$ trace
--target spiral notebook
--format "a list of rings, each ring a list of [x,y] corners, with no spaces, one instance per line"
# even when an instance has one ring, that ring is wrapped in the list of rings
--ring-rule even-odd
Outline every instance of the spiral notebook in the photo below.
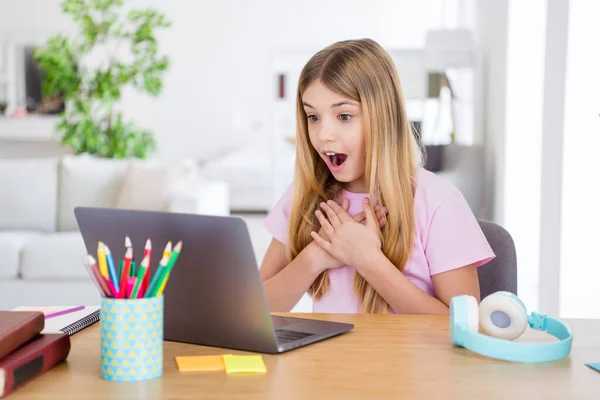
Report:
[[[41,311],[46,315],[44,329],[41,333],[52,333],[63,332],[72,335],[99,321],[100,315],[100,306],[84,306],[76,307],[75,311],[69,312],[69,310],[75,308],[74,306],[21,306],[13,309],[12,311]]]

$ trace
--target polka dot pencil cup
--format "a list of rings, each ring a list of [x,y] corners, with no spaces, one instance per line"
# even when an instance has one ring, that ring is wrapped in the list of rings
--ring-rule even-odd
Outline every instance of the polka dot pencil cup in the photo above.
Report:
[[[130,299],[121,299],[102,297],[101,302],[100,327],[101,331],[101,378],[111,381],[122,382],[128,382],[148,380],[160,377],[163,371],[163,316],[164,310],[163,295],[153,297]]]

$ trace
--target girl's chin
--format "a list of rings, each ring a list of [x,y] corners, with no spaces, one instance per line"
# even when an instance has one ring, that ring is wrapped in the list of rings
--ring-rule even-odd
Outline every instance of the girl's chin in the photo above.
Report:
[[[349,184],[354,182],[361,181],[360,177],[350,176],[347,174],[341,173],[337,173],[337,174],[332,172],[333,177],[334,177],[337,182],[345,184]]]

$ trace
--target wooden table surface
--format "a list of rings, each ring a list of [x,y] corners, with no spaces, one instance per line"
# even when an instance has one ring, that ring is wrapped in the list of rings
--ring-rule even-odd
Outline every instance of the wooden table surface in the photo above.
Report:
[[[373,399],[377,398],[412,399],[442,398],[447,399],[600,399],[600,374],[583,364],[600,361],[600,320],[566,320],[575,332],[571,356],[555,362],[522,364],[489,359],[461,348],[453,347],[450,342],[447,316],[319,314],[292,314],[297,316],[355,323],[355,329],[347,334],[278,355],[263,355],[268,371],[265,375],[228,375],[222,372],[180,374],[174,356],[220,354],[251,354],[244,352],[171,342],[164,342],[164,369],[162,378],[139,383],[115,383],[100,379],[100,354],[99,323],[72,336],[72,347],[67,362],[61,364],[12,393],[9,398],[13,400],[26,399],[201,399],[205,398],[226,399]],[[552,337],[542,333],[528,330],[520,342],[552,341]]]

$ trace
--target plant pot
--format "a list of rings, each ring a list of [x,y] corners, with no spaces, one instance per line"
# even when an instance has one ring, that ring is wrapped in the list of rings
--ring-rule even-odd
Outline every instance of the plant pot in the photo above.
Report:
[[[58,115],[64,111],[64,101],[62,96],[56,96],[54,97],[43,98],[42,103],[40,106],[39,111],[40,113],[50,115]]]
[[[0,104],[0,115],[4,115],[5,112],[7,108],[7,105],[3,104]]]
[[[424,166],[426,170],[433,172],[437,172],[442,170],[443,168],[445,158],[444,156],[447,145],[425,145],[425,164]]]

